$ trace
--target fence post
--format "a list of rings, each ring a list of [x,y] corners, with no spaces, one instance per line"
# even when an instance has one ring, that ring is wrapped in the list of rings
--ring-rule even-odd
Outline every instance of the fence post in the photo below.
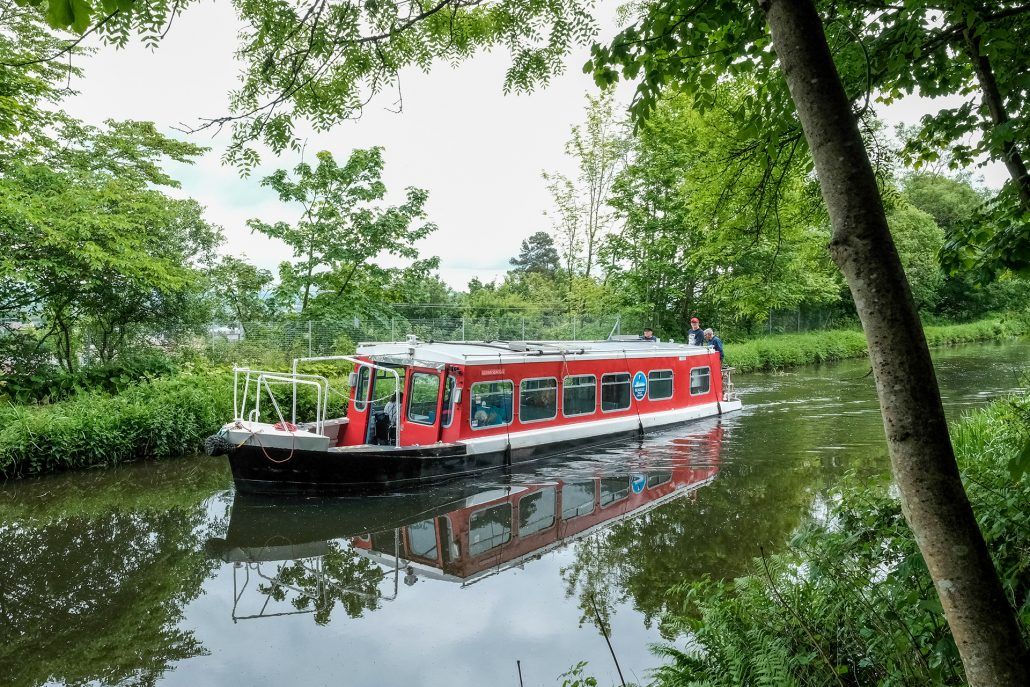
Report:
[[[312,324],[311,320],[308,320],[308,357],[312,357]]]
[[[577,340],[577,316],[573,314],[572,319],[572,339],[573,341]]]
[[[522,316],[521,319],[522,340],[525,341],[526,339],[525,320],[525,316]]]
[[[391,316],[391,342],[396,341],[395,326],[395,318]]]
[[[466,319],[464,314],[461,319],[461,339],[463,343],[465,341],[466,333],[465,329],[466,327]]]

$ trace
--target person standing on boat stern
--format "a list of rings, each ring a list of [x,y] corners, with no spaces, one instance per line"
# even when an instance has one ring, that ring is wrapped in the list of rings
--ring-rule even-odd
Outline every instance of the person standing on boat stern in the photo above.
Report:
[[[703,333],[700,327],[699,320],[696,316],[690,319],[690,329],[688,333],[688,343],[692,345],[703,346],[705,342]]]
[[[720,339],[716,336],[711,328],[708,328],[703,331],[704,340],[707,344],[719,352],[721,362],[724,358],[723,345]]]
[[[657,341],[657,339],[654,335],[653,330],[649,327],[645,327],[641,336],[640,339],[646,341]]]

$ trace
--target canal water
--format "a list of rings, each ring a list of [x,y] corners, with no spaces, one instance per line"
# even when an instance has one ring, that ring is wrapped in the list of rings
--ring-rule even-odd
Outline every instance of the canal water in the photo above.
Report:
[[[505,479],[452,486],[407,496],[284,503],[236,497],[225,460],[204,457],[9,483],[0,489],[0,684],[322,685],[431,686],[519,685],[553,685],[561,684],[558,675],[584,659],[601,685],[619,684],[613,653],[627,681],[644,682],[657,660],[648,646],[676,639],[661,624],[662,613],[682,602],[669,587],[707,575],[719,578],[739,575],[761,548],[775,552],[806,519],[819,516],[843,475],[880,482],[887,480],[887,461],[873,385],[864,360],[775,374],[750,375],[737,380],[745,411],[586,455],[551,461]],[[1030,365],[1030,341],[950,348],[934,354],[947,408],[951,418],[1025,384]]]

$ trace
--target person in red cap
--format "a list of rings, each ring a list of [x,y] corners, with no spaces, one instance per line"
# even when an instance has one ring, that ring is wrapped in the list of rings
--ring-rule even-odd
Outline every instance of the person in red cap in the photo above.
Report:
[[[696,316],[690,319],[690,330],[688,333],[688,341],[690,344],[700,346],[705,344],[704,340],[703,331],[700,327],[699,319]]]

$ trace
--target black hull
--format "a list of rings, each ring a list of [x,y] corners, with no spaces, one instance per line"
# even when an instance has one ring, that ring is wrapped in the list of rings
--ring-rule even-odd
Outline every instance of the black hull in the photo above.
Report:
[[[467,454],[463,445],[446,445],[439,447],[414,447],[410,449],[360,452],[331,452],[264,448],[246,444],[227,454],[238,492],[248,494],[300,495],[305,496],[380,494],[419,489],[429,485],[506,471],[514,466],[588,447],[603,446],[642,434],[639,429],[602,436],[487,453]]]
[[[239,493],[234,498],[226,538],[212,538],[206,544],[209,555],[229,561],[277,560],[313,554],[328,541],[387,531],[448,512],[461,504],[464,499],[481,491],[483,487],[461,481],[426,491],[375,497],[340,497],[328,499],[276,497]]]

